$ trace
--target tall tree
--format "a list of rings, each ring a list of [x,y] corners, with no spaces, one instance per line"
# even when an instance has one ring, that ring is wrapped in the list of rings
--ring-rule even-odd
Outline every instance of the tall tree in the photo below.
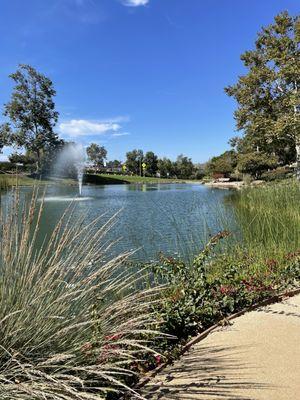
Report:
[[[141,175],[142,173],[142,166],[143,160],[144,154],[143,156],[143,152],[144,151],[135,149],[131,151],[126,153],[126,166],[128,171],[136,175]]]
[[[255,152],[251,153],[239,154],[238,159],[237,169],[241,172],[250,174],[258,178],[260,177],[261,173],[269,169],[274,169],[278,163],[278,159],[274,156],[267,155],[261,152]]]
[[[175,166],[173,162],[169,159],[165,157],[163,159],[159,159],[158,162],[158,169],[161,176],[162,177],[169,177],[174,176],[175,172]]]
[[[237,155],[235,151],[234,150],[230,150],[225,152],[219,156],[214,157],[207,163],[206,168],[207,172],[211,174],[218,173],[223,174],[226,176],[233,172],[235,168],[237,165]]]
[[[193,174],[194,170],[194,166],[192,160],[182,154],[180,154],[177,158],[175,165],[176,174],[178,178],[185,179],[191,178]]]
[[[87,149],[87,154],[90,160],[94,165],[95,167],[100,168],[104,166],[104,163],[107,158],[107,151],[104,146],[99,146],[99,145],[95,143],[91,143],[89,147]]]
[[[145,171],[147,175],[151,175],[151,176],[155,175],[158,169],[158,157],[152,151],[148,151],[145,155],[143,161],[146,165],[145,170],[147,171]]]
[[[107,167],[111,168],[112,169],[121,169],[122,167],[122,162],[118,160],[114,159],[116,160],[110,161],[107,163]]]
[[[58,113],[55,109],[55,104],[53,98],[56,94],[51,80],[28,65],[20,65],[18,70],[9,76],[15,83],[10,102],[7,103],[4,108],[4,114],[9,120],[9,122],[1,126],[1,136],[6,133],[7,140],[18,147],[23,147],[35,155],[37,166],[37,171],[41,172],[42,162],[42,157],[53,152],[53,148],[60,144],[58,137],[54,132],[54,127],[58,119]]]
[[[254,152],[257,149],[269,154],[275,154],[284,160],[284,153],[290,151],[291,157],[296,156],[298,167],[298,177],[300,173],[300,54],[300,18],[290,16],[286,11],[275,17],[274,23],[262,29],[256,41],[254,50],[247,51],[240,57],[248,71],[246,75],[240,77],[235,85],[225,88],[226,93],[236,99],[238,107],[235,113],[235,117],[238,130],[243,130],[245,135],[252,144]]]

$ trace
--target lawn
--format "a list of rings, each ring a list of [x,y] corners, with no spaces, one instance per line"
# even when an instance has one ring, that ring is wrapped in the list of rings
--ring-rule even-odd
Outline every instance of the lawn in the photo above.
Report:
[[[100,174],[86,174],[85,179],[86,183],[103,184],[127,184],[160,183],[177,183],[194,182],[190,180],[176,179],[171,179],[151,177],[132,176],[128,175],[122,175]]]
[[[72,179],[58,179],[58,178],[54,180],[52,179],[36,179],[28,175],[22,175],[4,174],[0,174],[0,189],[4,189],[13,186],[25,186],[44,185],[56,183],[73,184],[78,184]]]

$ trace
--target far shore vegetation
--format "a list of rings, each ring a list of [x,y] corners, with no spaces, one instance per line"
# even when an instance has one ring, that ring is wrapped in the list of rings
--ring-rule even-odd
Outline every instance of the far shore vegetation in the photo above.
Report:
[[[114,400],[122,398],[140,398],[133,387],[144,374],[162,363],[175,360],[186,341],[215,323],[228,324],[227,317],[231,314],[300,286],[300,186],[299,182],[300,146],[300,19],[284,12],[275,17],[274,22],[260,32],[253,50],[245,52],[241,58],[248,72],[224,90],[238,102],[235,117],[241,135],[230,140],[233,148],[203,164],[195,164],[186,155],[179,155],[175,161],[158,157],[154,152],[135,149],[126,154],[126,160],[107,161],[107,149],[93,142],[87,149],[86,184],[193,182],[215,180],[243,181],[264,180],[267,184],[257,187],[245,186],[242,190],[229,192],[225,199],[233,206],[236,229],[230,232],[226,226],[226,214],[222,231],[214,233],[206,245],[199,247],[198,254],[188,261],[177,254],[173,256],[159,255],[156,260],[138,264],[131,260],[132,251],[126,251],[115,257],[110,256],[111,243],[106,241],[106,234],[119,220],[114,215],[99,228],[100,215],[94,222],[87,222],[84,213],[74,221],[75,204],[71,204],[53,229],[49,231],[42,245],[38,245],[41,217],[45,211],[38,184],[61,183],[75,184],[76,169],[73,164],[67,165],[62,175],[53,177],[52,167],[61,151],[71,145],[54,133],[58,117],[54,101],[55,92],[52,81],[29,65],[21,65],[11,76],[14,86],[11,98],[4,108],[4,117],[8,120],[0,126],[0,151],[5,146],[12,146],[20,151],[11,155],[9,163],[0,163],[0,190],[8,189],[10,203],[0,206],[0,398],[10,400],[56,399],[73,400]],[[33,185],[32,198],[28,203],[19,199],[21,185]]]

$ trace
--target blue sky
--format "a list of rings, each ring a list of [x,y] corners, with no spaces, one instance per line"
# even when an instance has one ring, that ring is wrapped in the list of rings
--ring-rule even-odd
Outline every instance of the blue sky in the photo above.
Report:
[[[190,156],[196,162],[202,162],[228,148],[227,140],[235,134],[233,114],[234,102],[224,94],[223,87],[232,83],[244,70],[239,58],[242,52],[252,47],[258,30],[270,22],[277,13],[286,9],[292,14],[299,13],[300,0],[25,0],[0,0],[0,106],[8,101],[13,86],[7,75],[16,70],[18,63],[28,63],[52,79],[57,91],[56,103],[60,118],[57,130],[63,138],[79,141],[85,145],[94,141],[107,147],[109,159],[124,159],[126,151],[136,148],[155,151],[159,156],[166,156],[175,159],[180,152]],[[4,155],[8,154],[10,150],[5,148]]]

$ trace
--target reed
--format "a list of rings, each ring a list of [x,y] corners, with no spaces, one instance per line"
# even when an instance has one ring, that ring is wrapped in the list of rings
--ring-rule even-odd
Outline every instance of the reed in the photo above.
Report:
[[[300,249],[300,184],[295,180],[290,180],[282,183],[272,184],[262,187],[245,189],[232,195],[230,199],[233,205],[234,213],[238,227],[237,236],[242,248],[251,253],[260,254],[267,256],[279,256]]]
[[[1,175],[0,173],[0,190],[5,190],[9,187],[9,183],[8,179],[5,175]]]

